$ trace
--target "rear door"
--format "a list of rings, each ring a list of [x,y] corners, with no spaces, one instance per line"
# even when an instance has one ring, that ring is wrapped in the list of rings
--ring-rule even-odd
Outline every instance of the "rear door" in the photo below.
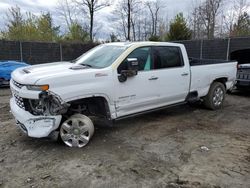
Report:
[[[183,60],[182,52],[180,47],[170,46],[156,46],[152,48],[153,66],[154,72],[155,77],[157,77],[157,90],[160,96],[157,102],[163,106],[185,101],[189,91],[190,77],[190,72],[189,65],[184,63],[184,58]]]

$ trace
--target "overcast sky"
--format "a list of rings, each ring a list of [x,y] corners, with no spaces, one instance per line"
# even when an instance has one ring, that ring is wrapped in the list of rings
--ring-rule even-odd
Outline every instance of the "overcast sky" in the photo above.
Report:
[[[0,30],[4,29],[6,18],[6,13],[10,7],[16,6],[16,5],[20,7],[22,12],[30,12],[36,15],[49,11],[52,14],[55,25],[60,25],[62,32],[66,29],[64,21],[58,13],[57,9],[59,0],[0,0]],[[118,0],[112,0],[113,4],[109,7],[101,10],[96,14],[95,20],[97,23],[98,28],[97,37],[100,38],[108,38],[109,34],[115,29],[112,23],[111,19],[112,15],[112,11],[114,7]],[[192,9],[193,5],[195,1],[203,1],[201,0],[161,0],[164,4],[164,8],[161,10],[164,15],[164,19],[168,18],[169,20],[173,18],[178,12],[183,12],[186,17]],[[231,0],[227,0],[226,2],[233,1]],[[249,1],[250,3],[250,0],[246,0]]]

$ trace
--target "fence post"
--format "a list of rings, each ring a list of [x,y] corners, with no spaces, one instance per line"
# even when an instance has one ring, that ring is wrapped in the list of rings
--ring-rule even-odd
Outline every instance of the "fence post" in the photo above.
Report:
[[[200,59],[204,58],[203,57],[203,39],[201,40],[200,53]]]
[[[20,53],[20,59],[21,63],[23,60],[23,56],[22,43],[23,42],[19,41]]]
[[[228,38],[227,51],[227,55],[226,60],[229,60],[230,46],[231,38]]]
[[[63,61],[62,48],[62,44],[60,42],[60,61]]]

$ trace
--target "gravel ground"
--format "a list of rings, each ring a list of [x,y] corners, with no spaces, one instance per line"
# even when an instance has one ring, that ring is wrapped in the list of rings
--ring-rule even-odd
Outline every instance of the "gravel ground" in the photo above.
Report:
[[[15,125],[14,119],[9,112],[9,101],[10,93],[9,89],[0,89],[0,187],[79,187],[98,187],[103,188],[132,187],[201,188],[218,188],[222,187],[243,188],[250,188],[250,94],[236,93],[227,97],[223,110],[215,111],[210,111],[198,106],[191,106],[185,105],[121,121],[112,128],[102,128],[96,129],[92,140],[87,147],[80,149],[73,149],[48,139],[32,139],[23,134]]]

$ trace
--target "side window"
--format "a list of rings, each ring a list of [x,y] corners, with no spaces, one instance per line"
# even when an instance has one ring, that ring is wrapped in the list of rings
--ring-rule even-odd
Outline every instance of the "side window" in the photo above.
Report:
[[[122,72],[120,71],[122,70],[126,70],[127,68],[127,58],[137,58],[139,65],[139,71],[142,71],[151,70],[152,64],[151,51],[151,47],[141,47],[143,48],[138,48],[136,49],[128,55],[126,59],[122,62],[118,68],[118,73]]]
[[[175,67],[180,67],[184,65],[183,62],[182,55],[179,47],[171,47],[159,46],[153,48],[153,68],[155,69],[159,69]]]

